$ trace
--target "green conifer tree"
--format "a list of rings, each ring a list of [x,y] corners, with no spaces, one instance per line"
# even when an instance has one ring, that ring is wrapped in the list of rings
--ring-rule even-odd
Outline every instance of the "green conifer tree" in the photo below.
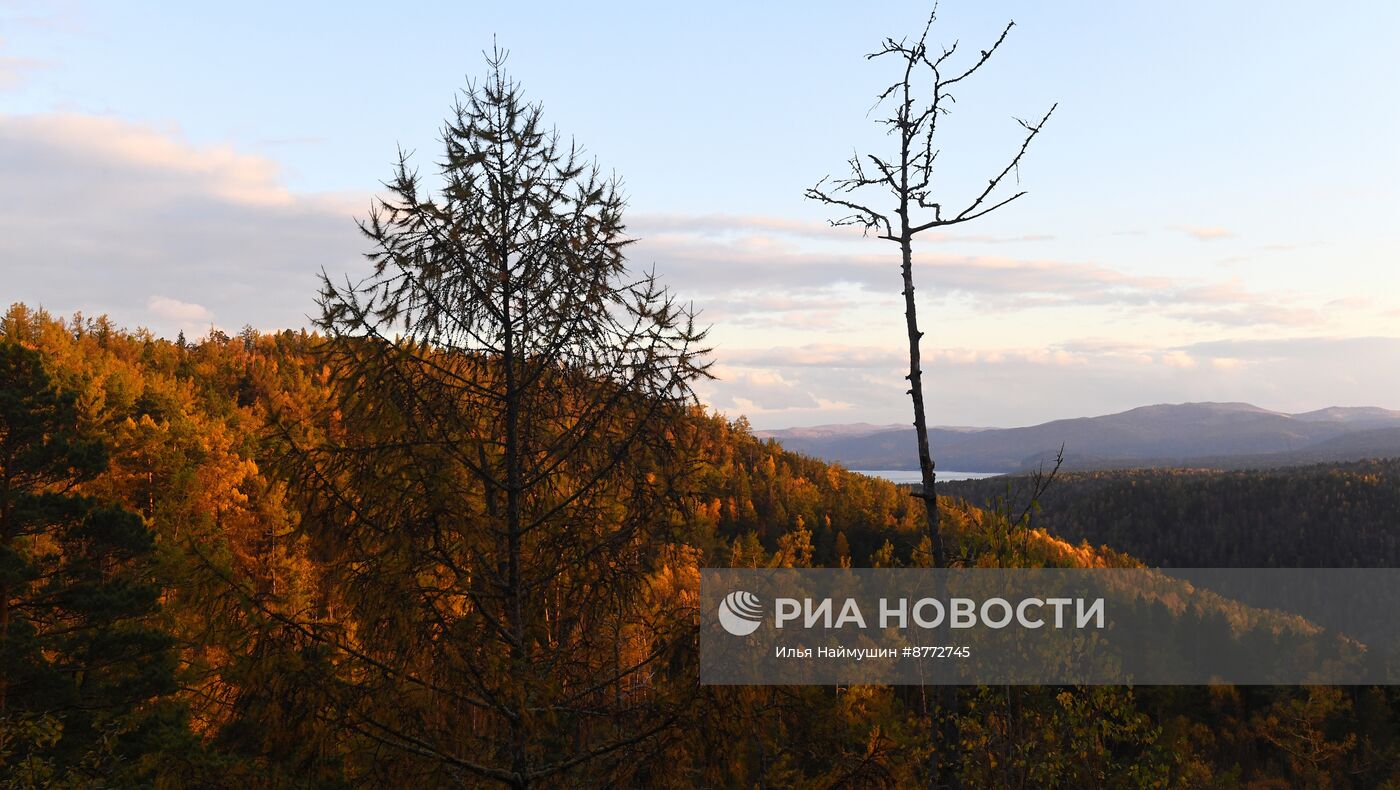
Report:
[[[7,786],[85,785],[101,777],[118,783],[136,782],[156,767],[142,756],[173,747],[170,738],[187,733],[178,707],[169,697],[176,689],[172,638],[153,625],[160,589],[149,580],[154,557],[154,537],[138,515],[83,495],[78,488],[106,468],[106,448],[82,435],[74,396],[53,387],[38,353],[11,341],[0,343],[0,784]]]

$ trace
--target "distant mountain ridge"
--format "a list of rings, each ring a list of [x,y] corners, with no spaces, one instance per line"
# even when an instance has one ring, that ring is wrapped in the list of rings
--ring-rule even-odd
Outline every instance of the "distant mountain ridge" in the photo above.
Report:
[[[1020,428],[970,428],[944,427],[929,429],[936,463],[942,468],[982,472],[1011,472],[1027,470],[1053,457],[1063,444],[1067,467],[1073,469],[1118,468],[1126,466],[1212,466],[1222,468],[1273,466],[1400,456],[1400,411],[1371,407],[1332,407],[1296,414],[1271,411],[1248,403],[1200,403],[1149,405],[1110,415],[1059,420]],[[860,424],[823,426],[758,432],[760,438],[773,438],[788,449],[858,469],[908,470],[917,468],[912,427]]]

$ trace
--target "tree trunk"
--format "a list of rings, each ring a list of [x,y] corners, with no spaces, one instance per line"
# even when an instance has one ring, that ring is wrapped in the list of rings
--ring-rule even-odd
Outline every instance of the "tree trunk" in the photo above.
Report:
[[[918,495],[924,503],[931,554],[930,563],[933,568],[946,568],[947,560],[940,530],[940,521],[935,492],[935,469],[930,450],[922,384],[920,353],[920,342],[922,335],[918,328],[915,295],[912,274],[912,235],[906,221],[900,240],[902,259],[901,269],[904,287],[905,311],[909,348],[909,372],[906,377],[910,384],[909,393],[912,399],[921,478],[921,490]]]
[[[502,362],[505,382],[505,430],[503,452],[506,469],[506,513],[507,555],[506,594],[507,617],[510,624],[510,665],[513,676],[523,682],[528,676],[527,633],[524,608],[524,582],[522,578],[523,488],[523,452],[520,424],[523,396],[516,366],[518,354],[513,323],[510,259],[510,210],[503,197],[500,209],[502,231],[498,243],[499,264],[504,291],[502,298],[503,338]],[[528,707],[529,684],[525,682],[519,692],[511,695],[509,702],[511,769],[515,776],[511,786],[524,789],[530,786],[526,718]],[[506,185],[508,177],[504,162],[498,162],[500,184]]]
[[[918,328],[916,304],[912,273],[912,235],[906,218],[902,224],[900,241],[902,260],[901,270],[904,284],[905,314],[909,345],[909,392],[912,401],[921,475],[921,490],[918,495],[924,503],[931,556],[930,565],[935,568],[947,568],[947,557],[941,534],[935,484],[936,480],[935,469],[930,449],[922,383],[920,344],[922,334]],[[936,696],[936,709],[932,714],[937,718],[930,776],[930,788],[959,788],[956,757],[959,735],[956,718],[957,706],[957,690],[955,686],[940,684]]]

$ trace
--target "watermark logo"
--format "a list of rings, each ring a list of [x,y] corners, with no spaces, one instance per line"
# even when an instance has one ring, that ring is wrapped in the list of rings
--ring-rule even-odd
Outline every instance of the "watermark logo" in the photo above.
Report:
[[[721,624],[726,631],[735,636],[747,636],[758,629],[762,620],[762,606],[757,596],[746,591],[739,590],[729,593],[721,602],[718,609],[718,617]]]

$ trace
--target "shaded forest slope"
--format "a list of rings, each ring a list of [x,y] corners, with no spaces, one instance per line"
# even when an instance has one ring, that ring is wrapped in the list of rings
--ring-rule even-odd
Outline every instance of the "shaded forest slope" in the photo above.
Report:
[[[1063,474],[1044,496],[1037,525],[1066,541],[1110,545],[1153,565],[1183,567],[1394,567],[1400,564],[1400,458],[1271,470],[1239,471],[1145,469]],[[984,507],[1027,483],[1024,477],[961,481],[946,484],[941,493]]]

